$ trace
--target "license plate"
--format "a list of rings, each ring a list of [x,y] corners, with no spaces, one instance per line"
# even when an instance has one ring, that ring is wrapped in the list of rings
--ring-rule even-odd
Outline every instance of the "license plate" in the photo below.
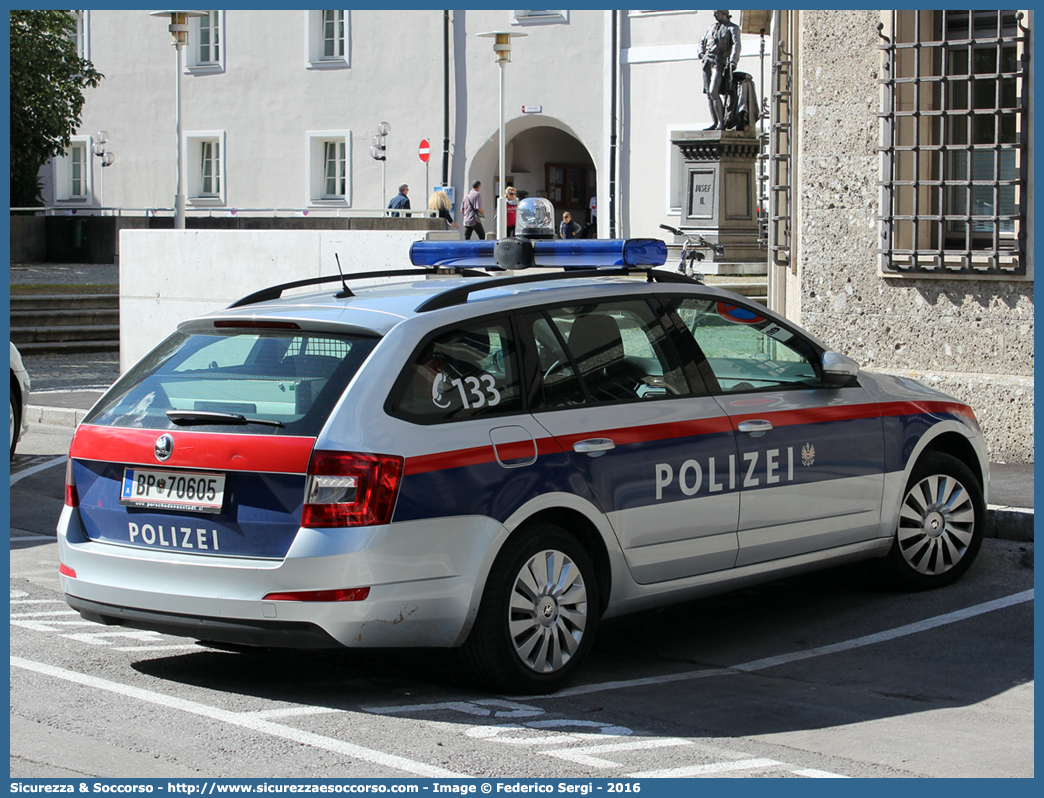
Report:
[[[125,468],[119,504],[134,507],[142,507],[210,513],[220,513],[222,509],[225,480],[225,474],[209,472],[167,471],[132,468]]]

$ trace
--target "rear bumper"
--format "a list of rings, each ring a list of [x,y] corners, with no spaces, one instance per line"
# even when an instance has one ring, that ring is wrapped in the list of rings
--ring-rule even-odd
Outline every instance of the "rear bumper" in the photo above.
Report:
[[[258,621],[200,617],[143,610],[106,604],[66,595],[66,600],[70,607],[78,611],[84,619],[106,625],[116,625],[205,641],[260,647],[321,648],[338,648],[342,645],[317,625],[306,622]]]
[[[136,548],[89,540],[84,535],[76,509],[65,507],[58,525],[59,560],[77,575],[60,577],[68,603],[88,620],[216,642],[275,647],[449,647],[461,644],[471,626],[475,596],[485,582],[488,551],[502,535],[503,526],[490,518],[474,516],[335,530],[301,529],[287,556],[280,560],[258,560]],[[324,590],[369,586],[369,595],[362,601],[309,601],[265,600],[272,593]]]

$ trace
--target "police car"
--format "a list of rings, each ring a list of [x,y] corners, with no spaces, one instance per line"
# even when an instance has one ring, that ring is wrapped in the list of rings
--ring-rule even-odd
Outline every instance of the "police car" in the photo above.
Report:
[[[549,240],[549,202],[529,199],[519,204],[519,238],[470,242],[417,241],[410,250],[414,269],[311,279],[259,291],[221,311],[188,321],[122,377],[89,412],[71,444],[65,503],[58,530],[61,580],[68,604],[88,620],[190,637],[213,644],[296,647],[459,647],[476,674],[495,689],[523,692],[553,691],[577,672],[601,619],[840,563],[873,557],[905,589],[950,584],[971,566],[983,537],[988,468],[982,434],[969,406],[907,378],[872,374],[765,307],[662,268],[667,247],[657,240]],[[319,292],[282,294],[312,284]]]

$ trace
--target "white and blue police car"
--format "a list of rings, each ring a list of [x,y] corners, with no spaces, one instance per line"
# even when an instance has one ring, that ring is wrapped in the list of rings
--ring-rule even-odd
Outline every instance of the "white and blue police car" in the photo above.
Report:
[[[911,380],[871,373],[761,305],[667,270],[662,240],[545,240],[546,200],[526,200],[518,206],[520,237],[496,242],[416,242],[398,280],[350,286],[342,277],[323,277],[265,289],[225,309],[187,322],[124,375],[89,412],[71,444],[65,503],[58,530],[61,581],[69,605],[88,620],[184,636],[213,644],[297,647],[459,647],[477,676],[498,690],[546,693],[572,677],[589,650],[600,619],[849,561],[876,558],[894,581],[910,590],[952,583],[971,566],[983,537],[988,466],[981,431],[969,406]],[[332,282],[335,288],[283,296],[289,289]]]

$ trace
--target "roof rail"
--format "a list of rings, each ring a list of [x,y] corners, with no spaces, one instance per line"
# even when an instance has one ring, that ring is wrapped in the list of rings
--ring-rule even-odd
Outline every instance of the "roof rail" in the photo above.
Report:
[[[240,307],[280,298],[284,290],[334,282],[344,282],[344,288],[335,295],[336,299],[354,295],[346,284],[348,280],[356,280],[406,276],[421,276],[451,274],[469,277],[490,277],[486,273],[470,269],[447,267],[427,267],[425,268],[386,270],[338,275],[328,275],[295,281],[265,288],[244,297],[229,305],[228,309]]]
[[[478,284],[459,286],[444,291],[422,302],[416,310],[420,313],[466,303],[471,293],[484,290],[536,282],[610,276],[628,276],[632,274],[641,274],[647,276],[647,282],[668,282],[701,285],[700,281],[677,272],[623,266],[618,268],[608,269],[567,270],[560,272],[528,274],[485,280]]]

